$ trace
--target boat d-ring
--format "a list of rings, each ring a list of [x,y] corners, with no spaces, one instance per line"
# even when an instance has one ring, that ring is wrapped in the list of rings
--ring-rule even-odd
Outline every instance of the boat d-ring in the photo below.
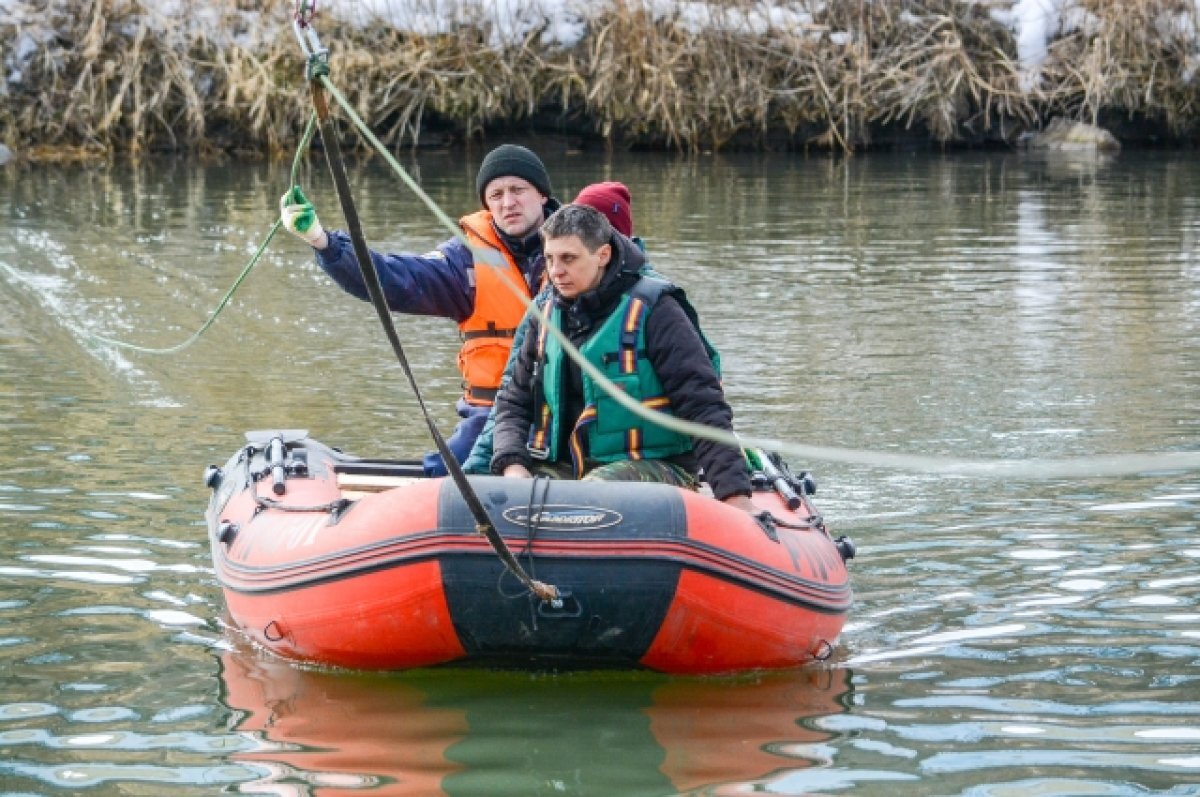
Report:
[[[558,593],[558,598],[553,601],[539,601],[537,605],[537,613],[540,617],[549,618],[576,618],[581,616],[583,612],[581,604],[571,593],[569,589],[559,588]]]
[[[287,635],[276,620],[271,620],[263,629],[263,635],[266,640],[270,642],[278,642],[284,639]]]
[[[814,659],[818,661],[826,661],[831,657],[834,651],[833,645],[828,640],[820,639],[813,652]]]

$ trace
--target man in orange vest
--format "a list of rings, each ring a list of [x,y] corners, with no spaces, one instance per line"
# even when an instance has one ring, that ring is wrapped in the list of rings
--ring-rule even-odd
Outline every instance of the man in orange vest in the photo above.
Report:
[[[538,156],[526,147],[506,144],[491,151],[482,162],[475,184],[483,208],[458,220],[464,236],[474,248],[498,252],[505,268],[476,267],[472,250],[455,236],[426,254],[370,252],[389,308],[395,312],[451,318],[458,323],[463,340],[457,360],[465,391],[455,406],[462,419],[446,443],[460,462],[465,459],[484,424],[495,397],[517,327],[526,308],[508,284],[517,285],[530,299],[539,289],[545,271],[540,230],[543,221],[559,207],[546,168]],[[339,231],[327,232],[321,226],[314,209],[297,186],[281,198],[281,225],[314,248],[318,265],[343,289],[362,300],[370,300],[347,233]],[[425,455],[424,465],[428,475],[445,475],[445,466],[437,452]]]

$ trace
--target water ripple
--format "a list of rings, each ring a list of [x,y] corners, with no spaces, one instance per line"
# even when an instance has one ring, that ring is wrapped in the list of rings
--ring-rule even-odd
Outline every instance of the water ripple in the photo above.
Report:
[[[197,733],[173,732],[161,734],[150,734],[127,731],[98,732],[60,736],[43,729],[29,729],[0,731],[0,745],[7,746],[35,745],[56,749],[96,749],[133,751],[162,750],[207,754],[232,752],[255,749],[257,744],[242,736],[234,734],[213,735]],[[179,714],[168,717],[173,720],[181,719]]]
[[[84,571],[47,571],[30,568],[22,568],[7,566],[0,566],[0,575],[27,578],[43,578],[53,580],[61,579],[102,584],[130,584],[140,582],[141,578],[122,576],[116,574]]]
[[[270,772],[264,768],[231,764],[221,764],[209,766],[169,767],[140,764],[118,764],[102,762],[55,765],[36,765],[9,761],[0,763],[0,772],[7,771],[13,775],[39,781],[51,786],[67,789],[89,788],[108,783],[153,783],[163,785],[223,785],[239,783],[266,776]]]
[[[1127,716],[1138,714],[1157,716],[1188,716],[1200,711],[1200,703],[1188,702],[1164,702],[1148,701],[1124,702],[1090,705],[1073,705],[1057,701],[1031,700],[1015,698],[996,698],[973,695],[931,695],[921,698],[910,698],[897,700],[894,705],[913,708],[967,708],[982,711],[1037,716]]]
[[[1164,757],[1148,754],[1124,754],[1112,752],[1095,752],[1057,748],[1045,750],[1011,750],[962,753],[953,752],[937,753],[919,764],[923,771],[939,775],[984,769],[1024,767],[1043,769],[1078,767],[1105,769],[1123,769],[1178,772],[1182,770],[1193,770],[1200,773],[1200,757]]]

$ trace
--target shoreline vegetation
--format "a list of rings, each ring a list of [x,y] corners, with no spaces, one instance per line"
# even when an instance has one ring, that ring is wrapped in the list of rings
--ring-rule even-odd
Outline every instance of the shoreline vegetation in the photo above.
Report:
[[[826,0],[765,5],[805,9],[805,23],[762,24],[764,2],[727,0],[703,4],[712,20],[700,29],[649,0],[595,0],[579,40],[566,47],[545,44],[544,24],[512,44],[495,45],[495,22],[470,15],[466,0],[461,1],[452,31],[419,36],[386,24],[352,24],[319,12],[314,28],[329,51],[330,77],[384,144],[396,152],[415,147],[458,147],[480,139],[520,133],[568,136],[582,145],[683,151],[759,150],[851,152],[894,147],[943,148],[1015,147],[1054,122],[1094,124],[1124,144],[1193,147],[1200,141],[1200,41],[1195,3],[1175,0],[1072,0],[1076,24],[1058,26],[1036,67],[1020,59],[1017,35],[993,13],[1012,2]],[[128,0],[0,0],[0,32],[6,79],[0,86],[0,149],[25,162],[100,160],[171,152],[217,158],[290,157],[312,108],[288,0],[214,0],[205,4]],[[347,123],[345,145],[366,155],[369,147]],[[448,0],[415,0],[444,8]]]

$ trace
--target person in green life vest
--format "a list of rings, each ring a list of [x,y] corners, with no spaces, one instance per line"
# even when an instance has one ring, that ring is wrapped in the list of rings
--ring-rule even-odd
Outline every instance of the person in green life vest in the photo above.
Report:
[[[605,215],[617,232],[633,241],[644,252],[645,246],[642,240],[634,235],[634,223],[630,190],[623,183],[615,181],[605,181],[586,185],[576,196],[572,203],[591,206]],[[493,452],[493,435],[495,414],[491,411],[467,458],[463,463],[464,472],[470,474],[489,474]],[[515,332],[511,351],[502,375],[502,384],[510,379],[518,351],[531,323],[527,317],[522,319]],[[533,301],[541,307],[552,292],[548,282]],[[649,269],[649,263],[644,263],[643,270]]]
[[[732,432],[732,411],[726,401],[712,354],[699,332],[696,317],[681,289],[662,278],[641,273],[645,255],[629,239],[616,233],[605,215],[590,206],[571,204],[558,209],[542,224],[543,251],[553,292],[519,348],[511,377],[496,397],[491,473],[525,479],[537,474],[560,478],[657,481],[695,489],[700,467],[716,498],[755,514],[748,471],[740,448],[684,435],[645,421],[604,393],[564,352],[557,339],[542,327],[553,323],[596,367],[644,406],[692,422]]]

